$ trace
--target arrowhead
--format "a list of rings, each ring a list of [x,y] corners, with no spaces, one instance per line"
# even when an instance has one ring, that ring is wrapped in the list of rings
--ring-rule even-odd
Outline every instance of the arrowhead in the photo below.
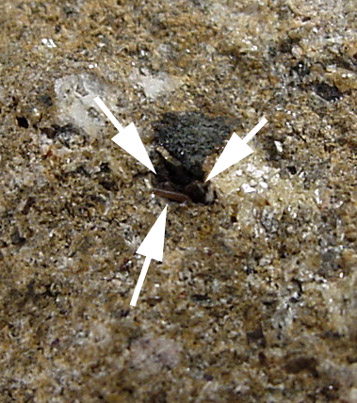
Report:
[[[134,123],[131,123],[111,139],[122,148],[153,172],[156,173],[154,168],[143,144]]]
[[[165,234],[166,221],[167,209],[167,204],[166,206],[159,216],[147,235],[141,244],[137,251],[137,253],[158,261],[162,262],[163,258],[163,253]]]
[[[236,133],[233,133],[230,139],[226,145],[222,153],[219,157],[214,166],[212,170],[205,181],[207,181],[211,179],[231,166],[237,163],[252,153],[254,151],[241,139],[240,139]]]

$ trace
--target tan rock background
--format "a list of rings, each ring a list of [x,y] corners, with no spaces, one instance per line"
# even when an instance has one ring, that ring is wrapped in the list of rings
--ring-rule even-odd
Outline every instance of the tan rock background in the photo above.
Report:
[[[243,1],[217,0],[141,1],[137,0],[69,1],[1,0],[0,9],[0,402],[357,402],[357,344],[356,113],[357,65],[356,4],[354,0],[336,1],[279,0]],[[135,122],[146,146],[153,156],[156,139],[151,124],[167,111],[200,111],[208,115],[240,118],[236,132],[242,137],[264,114],[270,123],[252,141],[256,153],[212,180],[218,197],[213,205],[169,203],[164,263],[152,262],[136,309],[128,305],[144,259],[134,253],[168,200],[151,195],[151,174],[110,140],[116,129],[93,107],[92,98],[98,94],[123,124]]]

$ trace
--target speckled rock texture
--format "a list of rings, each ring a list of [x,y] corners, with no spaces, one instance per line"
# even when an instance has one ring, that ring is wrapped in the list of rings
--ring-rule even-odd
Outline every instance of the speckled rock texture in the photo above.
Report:
[[[355,0],[261,0],[257,1],[205,0],[150,1],[128,0],[1,0],[0,7],[0,402],[229,402],[357,402],[357,218],[356,167],[357,131],[357,20]],[[156,150],[155,124],[167,113],[199,112],[213,118],[237,119],[236,133],[242,137],[265,115],[269,122],[251,143],[255,153],[211,180],[217,199],[210,205],[186,201],[180,204],[152,194],[153,174],[110,140],[117,132],[92,101],[98,94],[123,125],[134,121],[151,156]],[[152,262],[136,308],[128,305],[144,260],[135,251],[166,204],[169,203],[164,262]],[[210,168],[218,156],[214,149],[203,165]]]

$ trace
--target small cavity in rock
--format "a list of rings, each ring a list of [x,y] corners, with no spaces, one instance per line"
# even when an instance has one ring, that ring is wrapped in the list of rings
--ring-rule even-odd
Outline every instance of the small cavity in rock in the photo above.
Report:
[[[237,119],[221,116],[215,117],[206,115],[199,112],[170,112],[163,115],[161,120],[154,123],[154,128],[157,138],[160,169],[156,170],[160,173],[155,186],[159,187],[163,184],[169,187],[167,190],[173,190],[182,192],[188,195],[194,202],[211,203],[214,198],[213,192],[209,184],[203,184],[206,173],[203,167],[206,158],[210,155],[220,150],[239,123]]]

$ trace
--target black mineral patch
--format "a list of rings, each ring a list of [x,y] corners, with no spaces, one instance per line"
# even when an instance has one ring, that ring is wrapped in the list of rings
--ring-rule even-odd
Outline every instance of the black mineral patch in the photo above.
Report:
[[[158,138],[159,143],[176,159],[180,162],[186,173],[190,178],[189,182],[195,180],[203,180],[205,174],[202,167],[204,161],[215,149],[219,149],[230,136],[239,123],[238,120],[221,116],[215,117],[209,116],[199,112],[170,112],[164,114],[161,120],[154,124],[154,128]]]
[[[328,101],[333,101],[341,98],[343,95],[338,89],[335,85],[332,86],[326,83],[321,83],[316,86],[316,92],[319,96]]]
[[[157,163],[157,176],[154,180],[154,186],[160,190],[178,192],[189,197],[193,202],[198,203],[210,204],[214,201],[215,193],[210,183],[202,183],[206,174],[203,168],[206,157],[220,150],[240,122],[236,119],[222,116],[214,117],[198,112],[170,112],[163,115],[161,120],[154,123],[154,129],[158,143],[156,149],[158,158]]]
[[[85,134],[70,123],[62,126],[55,124],[51,125],[53,130],[46,130],[46,135],[50,138],[52,137],[56,139],[66,147],[70,149],[75,149],[84,146],[86,142]]]
[[[21,246],[25,244],[26,240],[22,235],[21,237],[19,230],[16,228],[15,228],[11,235],[11,240],[12,244],[17,246]]]
[[[299,61],[293,68],[292,66],[292,71],[296,72],[299,76],[299,77],[303,77],[309,75],[310,73],[310,69],[303,61]]]
[[[17,116],[19,117],[16,117],[18,125],[23,128],[29,128],[29,124],[27,119],[26,118],[22,116]]]

